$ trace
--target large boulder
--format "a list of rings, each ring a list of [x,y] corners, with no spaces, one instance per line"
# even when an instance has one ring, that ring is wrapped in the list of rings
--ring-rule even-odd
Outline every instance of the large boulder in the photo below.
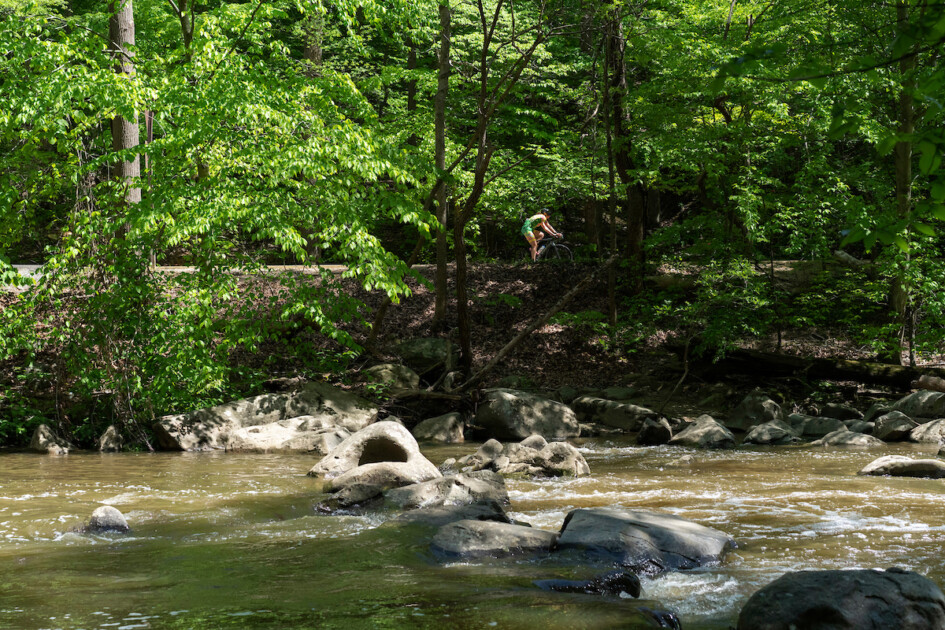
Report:
[[[88,524],[85,528],[87,532],[94,533],[116,532],[123,533],[130,531],[130,528],[125,517],[118,509],[111,506],[100,506],[93,511]]]
[[[702,415],[677,434],[669,441],[669,445],[685,446],[697,448],[711,448],[715,449],[726,448],[731,448],[735,446],[735,439],[733,434],[709,415]]]
[[[562,551],[575,550],[592,559],[618,564],[639,573],[655,575],[667,570],[688,569],[721,562],[728,550],[736,547],[735,541],[727,534],[672,515],[616,508],[583,508],[571,511],[566,517],[558,542],[558,549]]]
[[[424,420],[417,424],[412,431],[418,441],[446,443],[464,443],[464,435],[465,423],[462,415],[456,411]]]
[[[816,416],[795,413],[789,415],[786,422],[791,426],[798,435],[810,438],[819,438],[847,427],[842,421],[835,418]]]
[[[458,348],[449,340],[441,338],[418,338],[401,342],[392,351],[399,356],[404,363],[420,375],[424,375],[435,370],[444,371],[451,369],[452,357],[458,356]]]
[[[878,458],[859,471],[857,475],[896,476],[931,478],[937,479],[945,477],[945,461],[934,459],[913,459],[905,456],[891,455]]]
[[[875,419],[872,435],[881,440],[888,442],[908,440],[912,430],[919,426],[919,424],[903,413],[898,411],[892,411]]]
[[[447,524],[440,529],[433,538],[431,549],[438,557],[453,560],[461,559],[466,560],[491,557],[495,558],[511,556],[546,554],[552,550],[558,537],[556,533],[515,524],[476,520],[464,520]]]
[[[229,434],[226,445],[226,450],[236,452],[312,452],[323,455],[328,453],[351,434],[346,430],[332,426],[328,419],[309,416],[302,416],[261,425],[239,428]]]
[[[725,421],[725,426],[731,429],[743,431],[748,431],[754,426],[775,420],[783,420],[783,415],[780,405],[761,391],[755,390],[748,394],[731,412]]]
[[[354,433],[377,420],[377,408],[370,403],[354,395],[324,383],[308,383],[298,392],[266,394],[188,413],[166,416],[159,419],[153,426],[159,448],[170,450],[196,451],[205,450],[296,450],[305,451],[312,450],[311,443],[302,439],[297,448],[290,443],[303,432],[315,434],[340,430]],[[278,425],[282,421],[297,419],[303,416],[307,417],[297,422]],[[251,433],[248,428],[274,426]],[[281,445],[276,438],[286,440]]]
[[[30,446],[30,450],[40,453],[54,455],[66,455],[69,451],[69,443],[58,437],[48,425],[44,424],[40,424],[35,430],[31,439]]]
[[[491,471],[480,471],[446,476],[435,479],[390,490],[385,493],[385,503],[389,506],[404,510],[455,505],[475,504],[492,501],[501,504],[510,504],[504,478],[500,475]]]
[[[945,393],[925,390],[918,390],[893,403],[892,408],[903,413],[913,419],[933,419],[945,417]]]
[[[394,392],[410,391],[417,390],[419,386],[420,377],[414,370],[402,365],[386,363],[373,366],[362,371],[362,376],[366,382],[384,385]]]
[[[835,418],[843,421],[852,420],[861,420],[865,416],[862,412],[848,405],[840,403],[828,403],[821,409],[821,415],[827,417]]]
[[[654,446],[666,444],[672,439],[673,435],[672,428],[668,419],[660,417],[646,418],[641,427],[637,436],[637,443],[646,446]]]
[[[619,429],[626,432],[634,432],[639,431],[644,419],[658,417],[655,411],[626,402],[620,402],[592,396],[582,396],[572,401],[571,406],[577,416],[579,422],[598,424]]]
[[[359,476],[364,477],[361,483],[373,483],[370,479],[392,473],[396,473],[397,484],[386,487],[397,487],[441,477],[437,468],[421,454],[417,442],[407,429],[396,422],[382,421],[371,425],[347,438],[313,467],[308,474],[312,476],[324,476],[338,483],[330,484],[335,487],[349,483]]]
[[[896,569],[884,570],[845,570],[805,571],[785,574],[752,595],[740,612],[737,630],[784,630],[799,629],[850,630],[940,630],[945,628],[945,596],[935,583],[915,573]]]
[[[910,433],[909,438],[910,441],[921,443],[945,444],[945,419],[938,419],[915,427]]]
[[[773,420],[753,427],[743,440],[743,444],[769,445],[780,445],[796,443],[800,441],[798,433],[789,425],[783,421],[779,420]]]
[[[859,448],[876,448],[885,446],[884,442],[872,436],[854,432],[845,429],[841,429],[831,433],[818,440],[811,443],[814,446],[825,446]]]
[[[561,440],[571,437],[577,437],[580,433],[578,420],[571,408],[559,402],[549,400],[527,392],[500,388],[486,390],[479,404],[475,418],[475,424],[483,428],[489,436],[499,439],[523,440],[533,434],[541,435],[550,440]]]

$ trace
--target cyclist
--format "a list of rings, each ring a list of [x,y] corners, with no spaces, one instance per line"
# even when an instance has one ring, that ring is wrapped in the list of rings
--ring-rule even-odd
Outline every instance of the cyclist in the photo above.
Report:
[[[545,207],[541,212],[526,219],[521,231],[529,245],[531,258],[535,262],[538,252],[538,241],[546,236],[551,236],[562,237],[562,234],[556,231],[548,222],[550,211]]]

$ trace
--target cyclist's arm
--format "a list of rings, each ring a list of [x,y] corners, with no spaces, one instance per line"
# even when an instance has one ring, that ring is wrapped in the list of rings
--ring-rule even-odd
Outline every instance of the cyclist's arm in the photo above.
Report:
[[[547,232],[554,236],[560,237],[562,235],[554,229],[547,220],[542,222],[542,228]]]

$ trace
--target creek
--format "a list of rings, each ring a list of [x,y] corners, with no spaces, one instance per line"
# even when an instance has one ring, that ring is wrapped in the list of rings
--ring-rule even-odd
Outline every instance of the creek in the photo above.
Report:
[[[485,628],[623,628],[636,600],[540,591],[533,580],[588,576],[584,567],[567,568],[541,560],[502,560],[472,563],[437,563],[411,530],[385,524],[391,514],[319,515],[312,508],[321,498],[318,481],[304,475],[317,459],[307,455],[194,453],[122,454],[77,453],[62,457],[0,452],[0,628]],[[746,447],[728,451],[698,451],[676,447],[639,448],[626,439],[593,438],[579,442],[593,474],[577,479],[508,480],[511,517],[557,531],[568,511],[576,507],[615,506],[669,512],[731,534],[740,545],[722,565],[643,580],[644,596],[652,607],[676,611],[685,629],[732,627],[743,604],[753,592],[785,572],[806,569],[904,567],[945,585],[945,481],[857,476],[856,472],[881,454],[935,457],[932,446],[894,445],[875,451],[790,447]],[[85,535],[77,531],[99,504],[115,505],[133,526],[130,534]],[[423,449],[434,463],[475,451],[476,443]],[[676,461],[691,454],[691,465]]]

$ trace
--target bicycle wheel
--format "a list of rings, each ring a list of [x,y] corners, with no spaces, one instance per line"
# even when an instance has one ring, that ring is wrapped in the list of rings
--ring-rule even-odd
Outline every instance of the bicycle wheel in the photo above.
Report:
[[[549,248],[553,251],[546,253],[546,257],[560,260],[573,261],[573,255],[570,249],[566,246],[559,244],[554,244]]]

